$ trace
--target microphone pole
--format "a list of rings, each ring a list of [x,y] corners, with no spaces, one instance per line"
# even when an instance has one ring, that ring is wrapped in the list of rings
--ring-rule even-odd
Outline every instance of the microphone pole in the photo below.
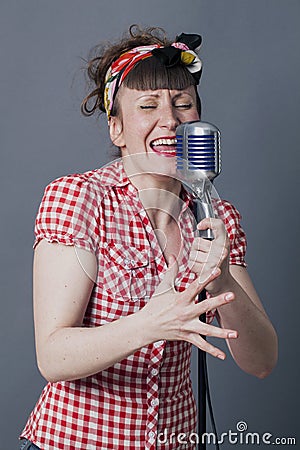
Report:
[[[197,358],[198,380],[198,431],[200,440],[199,445],[199,450],[206,450],[206,445],[204,437],[204,433],[206,432],[206,402],[208,383],[207,377],[206,360],[206,352],[198,348],[197,351]],[[202,218],[199,214],[199,210],[202,206],[199,199],[195,198],[193,201],[193,211],[197,224]],[[205,289],[200,292],[198,296],[198,303],[206,299],[206,291]],[[200,314],[200,321],[206,324],[206,313]],[[211,236],[204,237],[206,239],[212,240]],[[202,335],[200,336],[206,341],[206,336]],[[204,231],[211,232],[210,228],[209,230]]]
[[[184,123],[178,126],[176,131],[177,151],[177,173],[184,184],[191,190],[193,197],[193,211],[197,224],[204,218],[213,218],[215,217],[212,205],[211,196],[212,180],[221,172],[220,143],[220,133],[217,127],[209,123],[198,121]],[[198,348],[197,355],[198,353],[198,418],[199,450],[206,450],[205,436],[206,430],[206,399],[208,398],[213,427],[216,431],[212,411],[208,382],[206,360],[206,353]],[[212,240],[214,237],[211,229],[199,231],[200,236],[205,239]],[[206,299],[206,290],[203,290],[198,297],[198,301],[202,301]],[[205,323],[206,321],[206,312],[200,316],[200,320]],[[202,339],[207,339],[202,334]]]

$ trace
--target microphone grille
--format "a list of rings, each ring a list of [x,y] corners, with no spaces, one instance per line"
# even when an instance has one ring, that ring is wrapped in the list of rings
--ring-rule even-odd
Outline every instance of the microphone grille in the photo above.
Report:
[[[181,125],[176,129],[177,153],[177,169],[180,170],[195,171],[199,170],[205,173],[208,178],[211,179],[215,178],[220,173],[221,169],[220,134],[218,128],[211,124],[206,122],[194,121],[196,122],[188,122]]]

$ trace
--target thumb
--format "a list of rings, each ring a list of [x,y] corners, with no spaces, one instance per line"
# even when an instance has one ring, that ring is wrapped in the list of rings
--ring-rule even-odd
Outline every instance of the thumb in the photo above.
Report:
[[[169,258],[168,267],[161,282],[160,283],[156,291],[156,294],[161,294],[171,289],[171,290],[175,291],[175,280],[178,273],[179,268],[178,263],[176,258],[172,253]]]

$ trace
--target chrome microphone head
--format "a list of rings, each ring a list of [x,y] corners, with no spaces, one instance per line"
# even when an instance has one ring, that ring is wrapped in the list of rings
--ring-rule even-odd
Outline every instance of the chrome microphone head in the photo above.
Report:
[[[211,123],[198,121],[191,121],[179,125],[176,130],[177,152],[177,169],[181,179],[187,183],[191,183],[200,178],[205,177],[212,181],[221,171],[220,133],[219,129]]]
[[[211,196],[212,190],[212,181],[221,172],[220,139],[220,131],[212,124],[206,122],[196,121],[184,123],[178,126],[176,131],[177,151],[177,174],[180,180],[188,187],[192,194],[194,199],[194,212],[197,223],[204,218],[211,218],[215,217]],[[200,232],[200,236],[210,240],[214,238],[213,231],[209,228]]]

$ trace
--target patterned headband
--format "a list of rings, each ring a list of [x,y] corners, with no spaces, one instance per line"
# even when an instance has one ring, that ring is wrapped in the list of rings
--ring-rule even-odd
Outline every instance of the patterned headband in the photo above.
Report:
[[[202,39],[199,35],[183,33],[177,37],[175,42],[168,47],[164,47],[158,44],[137,47],[121,55],[109,68],[106,74],[105,81],[104,104],[108,120],[109,121],[115,98],[118,91],[122,83],[128,74],[135,66],[139,61],[152,56],[156,57],[163,64],[168,68],[181,63],[185,65],[194,78],[198,85],[201,75],[202,67],[202,63],[195,51],[201,45]]]

